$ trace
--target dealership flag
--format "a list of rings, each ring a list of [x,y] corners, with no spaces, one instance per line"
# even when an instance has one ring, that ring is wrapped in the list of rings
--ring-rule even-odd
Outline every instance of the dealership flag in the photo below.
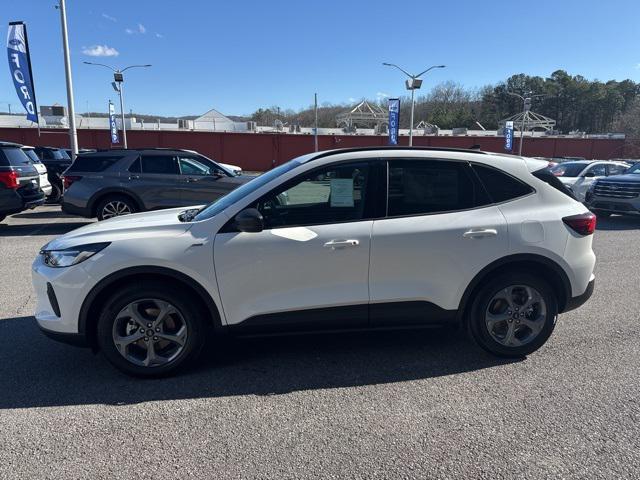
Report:
[[[389,137],[389,145],[398,145],[399,120],[400,99],[388,99],[389,121],[388,131]]]
[[[27,119],[38,124],[38,116],[29,51],[28,44],[26,26],[23,22],[10,22],[7,40],[8,59],[10,70],[16,91],[21,102],[27,112]]]
[[[110,136],[111,140],[111,144],[120,144],[119,139],[118,128],[116,122],[115,113],[115,109],[113,104],[110,100],[108,105],[109,114]]]
[[[511,152],[513,148],[514,131],[513,122],[514,121],[507,121],[505,124],[504,134],[505,140],[505,150]]]

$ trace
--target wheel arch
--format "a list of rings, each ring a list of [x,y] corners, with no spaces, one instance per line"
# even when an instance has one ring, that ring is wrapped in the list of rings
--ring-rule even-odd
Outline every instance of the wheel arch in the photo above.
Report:
[[[215,330],[222,330],[222,323],[219,310],[217,305],[211,296],[201,284],[192,278],[185,274],[169,268],[154,266],[140,266],[128,268],[112,273],[96,284],[85,298],[80,309],[78,324],[78,332],[85,337],[88,345],[97,350],[96,333],[97,320],[101,308],[113,292],[111,288],[116,282],[119,286],[131,283],[139,284],[148,280],[164,280],[178,284],[193,294],[209,317],[210,323]]]
[[[547,280],[557,294],[558,308],[559,313],[564,311],[571,296],[571,284],[568,276],[562,267],[554,261],[544,256],[532,254],[514,254],[494,261],[479,272],[468,285],[461,299],[458,311],[458,321],[464,322],[468,315],[467,314],[475,296],[489,276],[516,270],[523,270],[539,274]]]
[[[143,202],[139,196],[133,192],[128,190],[116,187],[112,187],[103,189],[95,193],[89,200],[88,205],[92,216],[97,216],[97,207],[100,201],[109,196],[125,196],[133,201],[139,211],[145,211],[146,209]]]

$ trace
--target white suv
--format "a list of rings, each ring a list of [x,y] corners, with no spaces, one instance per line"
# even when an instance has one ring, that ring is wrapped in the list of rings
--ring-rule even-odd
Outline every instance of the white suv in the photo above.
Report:
[[[206,331],[243,333],[401,327],[456,323],[465,327],[480,346],[499,356],[524,356],[541,347],[552,333],[558,314],[583,304],[593,292],[595,257],[591,247],[596,218],[569,194],[542,161],[476,151],[405,148],[364,148],[316,153],[302,156],[263,174],[206,207],[149,212],[120,217],[79,228],[45,245],[33,265],[33,280],[38,299],[36,317],[39,325],[49,337],[100,349],[111,363],[127,373],[143,376],[162,376],[195,359],[205,345]]]

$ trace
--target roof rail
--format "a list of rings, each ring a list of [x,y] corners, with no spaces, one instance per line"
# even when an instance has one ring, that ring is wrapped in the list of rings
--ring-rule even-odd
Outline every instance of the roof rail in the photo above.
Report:
[[[393,146],[381,146],[375,147],[354,147],[337,149],[321,152],[310,160],[314,160],[337,154],[356,152],[360,152],[384,150],[409,150],[432,151],[467,153],[486,155],[487,152],[475,149],[450,148],[446,147],[437,147]]]

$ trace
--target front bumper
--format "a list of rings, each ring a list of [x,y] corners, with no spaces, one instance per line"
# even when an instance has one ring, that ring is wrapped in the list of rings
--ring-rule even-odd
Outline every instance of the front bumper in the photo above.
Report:
[[[589,282],[586,289],[584,293],[578,296],[570,298],[567,302],[564,309],[562,313],[577,309],[589,300],[593,293],[595,285],[595,278],[592,278]]]
[[[619,199],[604,197],[595,197],[592,195],[588,195],[586,205],[590,210],[604,212],[613,214],[632,215],[640,215],[640,198],[626,199]]]
[[[63,333],[50,330],[47,329],[38,324],[40,330],[44,335],[53,340],[70,345],[81,347],[89,347],[87,340],[85,335],[80,333]]]

